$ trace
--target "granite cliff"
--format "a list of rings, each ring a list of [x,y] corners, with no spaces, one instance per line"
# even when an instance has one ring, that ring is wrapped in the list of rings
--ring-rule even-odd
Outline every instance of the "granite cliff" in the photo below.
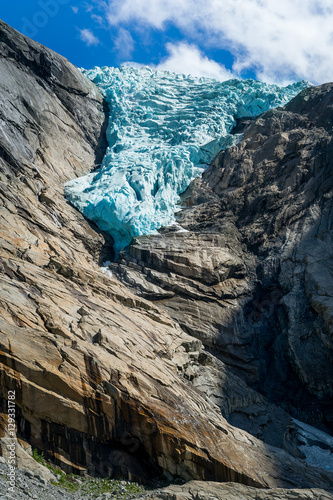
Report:
[[[148,298],[165,310],[179,323],[184,331],[201,341],[206,347],[207,368],[188,367],[185,376],[219,406],[223,415],[232,423],[247,430],[266,442],[296,452],[297,429],[288,415],[318,427],[327,432],[332,432],[332,241],[332,155],[333,85],[328,84],[304,90],[285,107],[267,112],[255,119],[241,122],[234,132],[243,131],[243,138],[238,144],[220,153],[202,176],[194,181],[182,196],[182,210],[176,220],[187,232],[176,232],[172,228],[161,228],[160,235],[137,238],[111,267],[122,280],[141,297]],[[247,389],[235,388],[240,379],[247,384]]]
[[[0,366],[0,446],[2,455],[8,454],[7,397],[9,389],[16,393],[17,455],[19,465],[28,464],[31,445],[65,470],[100,475],[119,475],[144,481],[163,474],[188,480],[232,481],[262,488],[333,488],[332,473],[306,464],[300,445],[300,432],[290,414],[329,431],[331,420],[328,402],[331,395],[331,299],[330,261],[332,138],[331,85],[305,91],[284,109],[268,112],[247,125],[242,142],[219,155],[201,179],[196,180],[185,193],[179,221],[188,232],[178,233],[167,227],[160,235],[138,238],[111,267],[120,280],[99,264],[113,258],[113,240],[87,220],[63,198],[63,183],[97,168],[106,150],[107,108],[99,89],[62,57],[23,36],[1,21],[0,26]],[[317,437],[315,446],[324,447],[323,441]]]

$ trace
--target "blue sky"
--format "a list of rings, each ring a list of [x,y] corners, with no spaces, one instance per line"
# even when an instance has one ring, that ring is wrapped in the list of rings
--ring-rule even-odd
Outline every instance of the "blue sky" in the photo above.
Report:
[[[1,4],[0,17],[19,31],[62,54],[79,67],[91,68],[95,66],[118,66],[122,64],[143,65],[199,76],[206,76],[224,80],[232,77],[257,78],[272,83],[284,84],[303,79],[318,84],[333,80],[333,0],[13,0]]]

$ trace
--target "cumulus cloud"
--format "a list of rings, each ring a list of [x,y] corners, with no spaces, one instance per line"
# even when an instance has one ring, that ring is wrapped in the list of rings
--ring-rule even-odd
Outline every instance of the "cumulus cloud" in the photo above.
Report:
[[[176,44],[168,43],[167,48],[169,55],[155,67],[158,69],[165,70],[172,72],[187,74],[191,74],[192,76],[212,78],[222,81],[228,80],[233,77],[232,73],[229,71],[222,65],[210,59],[201,53],[197,47],[183,42]]]
[[[235,62],[233,69],[236,73],[252,69],[258,77],[267,81],[284,82],[303,78],[315,83],[322,83],[333,79],[333,5],[331,0],[246,0],[147,0],[109,0],[106,13],[109,24],[116,26],[133,22],[162,31],[170,22],[198,45],[229,50],[233,54]]]
[[[71,6],[72,9],[75,14],[78,14],[79,10],[80,9],[76,6]]]
[[[99,40],[93,33],[90,29],[83,29],[78,31],[80,31],[80,39],[89,46],[97,45],[101,42]]]

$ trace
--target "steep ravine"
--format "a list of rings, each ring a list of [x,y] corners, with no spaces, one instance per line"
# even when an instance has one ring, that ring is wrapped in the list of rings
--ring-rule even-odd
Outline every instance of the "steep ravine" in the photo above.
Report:
[[[332,474],[313,467],[231,425],[221,414],[219,407],[192,383],[197,377],[188,372],[213,364],[217,378],[222,366],[202,348],[202,342],[193,337],[195,327],[187,334],[164,307],[163,299],[157,305],[130,292],[120,281],[102,272],[99,266],[101,257],[112,259],[112,240],[84,219],[63,197],[63,185],[68,180],[88,173],[100,162],[105,150],[106,107],[99,90],[67,61],[60,56],[23,36],[0,22],[0,152],[0,378],[1,382],[0,447],[5,458],[8,454],[7,409],[8,390],[16,391],[17,456],[20,467],[28,464],[30,446],[35,447],[66,470],[99,475],[119,475],[144,481],[163,472],[174,477],[219,481],[231,481],[259,487],[320,487],[328,490],[333,487]],[[197,269],[186,261],[190,274],[195,271],[202,276],[202,287],[211,286],[211,268]],[[236,289],[243,271],[238,260],[231,268]],[[221,381],[221,390],[236,379],[229,371]],[[240,392],[243,383],[236,377]],[[212,198],[219,196],[212,188]]]

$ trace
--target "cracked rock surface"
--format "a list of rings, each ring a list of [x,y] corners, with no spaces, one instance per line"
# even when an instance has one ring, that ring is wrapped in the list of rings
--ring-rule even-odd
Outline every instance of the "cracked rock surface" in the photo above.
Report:
[[[110,268],[138,296],[147,298],[169,313],[186,333],[201,341],[206,346],[206,352],[200,359],[202,366],[188,366],[183,375],[221,409],[221,413],[233,424],[246,430],[267,443],[284,449],[295,456],[302,456],[300,449],[301,439],[292,417],[332,433],[332,403],[333,347],[332,341],[333,271],[332,232],[333,160],[333,84],[305,89],[285,107],[269,111],[252,120],[243,120],[235,131],[244,133],[239,143],[218,155],[204,174],[192,182],[181,198],[182,210],[177,213],[177,225],[160,229],[160,235],[137,237]]]
[[[281,489],[261,490],[251,487],[233,483],[219,483],[195,481],[191,481],[183,485],[173,485],[161,490],[156,491],[146,496],[138,497],[142,499],[147,498],[154,500],[245,500],[316,500],[331,500],[333,495],[322,490],[317,489],[301,490],[294,489],[292,490]]]
[[[232,407],[240,397],[242,385],[237,368],[242,372],[243,362],[238,355],[241,350],[249,361],[248,377],[255,383],[261,368],[253,362],[253,348],[242,348],[243,334],[240,328],[237,342],[232,340],[234,313],[242,310],[255,287],[247,277],[256,273],[256,254],[251,254],[244,265],[244,255],[248,253],[240,236],[242,230],[231,223],[224,229],[231,232],[235,247],[221,241],[222,230],[216,235],[203,236],[209,248],[205,254],[191,252],[190,271],[185,270],[187,261],[171,256],[167,258],[170,277],[170,308],[162,299],[156,304],[131,292],[116,278],[102,272],[99,263],[112,259],[112,241],[84,219],[63,197],[63,185],[68,179],[87,173],[100,162],[105,149],[106,107],[99,92],[78,70],[62,57],[21,35],[1,22],[0,27],[0,337],[0,452],[6,459],[8,434],[8,390],[15,391],[18,446],[26,450],[32,445],[67,471],[81,474],[121,476],[144,481],[164,473],[171,477],[220,481],[233,481],[257,487],[332,488],[332,474],[318,469],[230,424],[221,414],[219,402],[209,396],[220,383],[219,397],[230,382],[238,387]],[[202,347],[217,345],[216,339],[230,345],[227,355],[236,359],[236,368],[224,376],[222,362]],[[201,368],[211,365],[214,372],[213,383],[207,370],[207,379],[196,385]],[[176,294],[187,285],[196,306],[190,309],[187,295]],[[321,388],[324,397],[327,391],[318,374],[311,391]],[[254,392],[248,397],[252,404],[269,404]],[[207,320],[215,310],[214,331],[209,330]],[[202,319],[202,335],[198,334],[199,320],[194,318],[191,311]],[[187,332],[182,318],[185,313],[190,318]],[[197,265],[203,254],[206,262],[202,269]],[[220,300],[228,314],[220,314]],[[218,199],[219,195],[211,188],[211,198]],[[226,325],[225,336],[221,333],[221,323]],[[318,309],[325,306],[319,296]],[[142,272],[139,279],[146,280],[146,274]],[[330,321],[328,312],[322,323]],[[145,249],[140,256],[150,255]],[[206,309],[207,304],[217,309]]]

